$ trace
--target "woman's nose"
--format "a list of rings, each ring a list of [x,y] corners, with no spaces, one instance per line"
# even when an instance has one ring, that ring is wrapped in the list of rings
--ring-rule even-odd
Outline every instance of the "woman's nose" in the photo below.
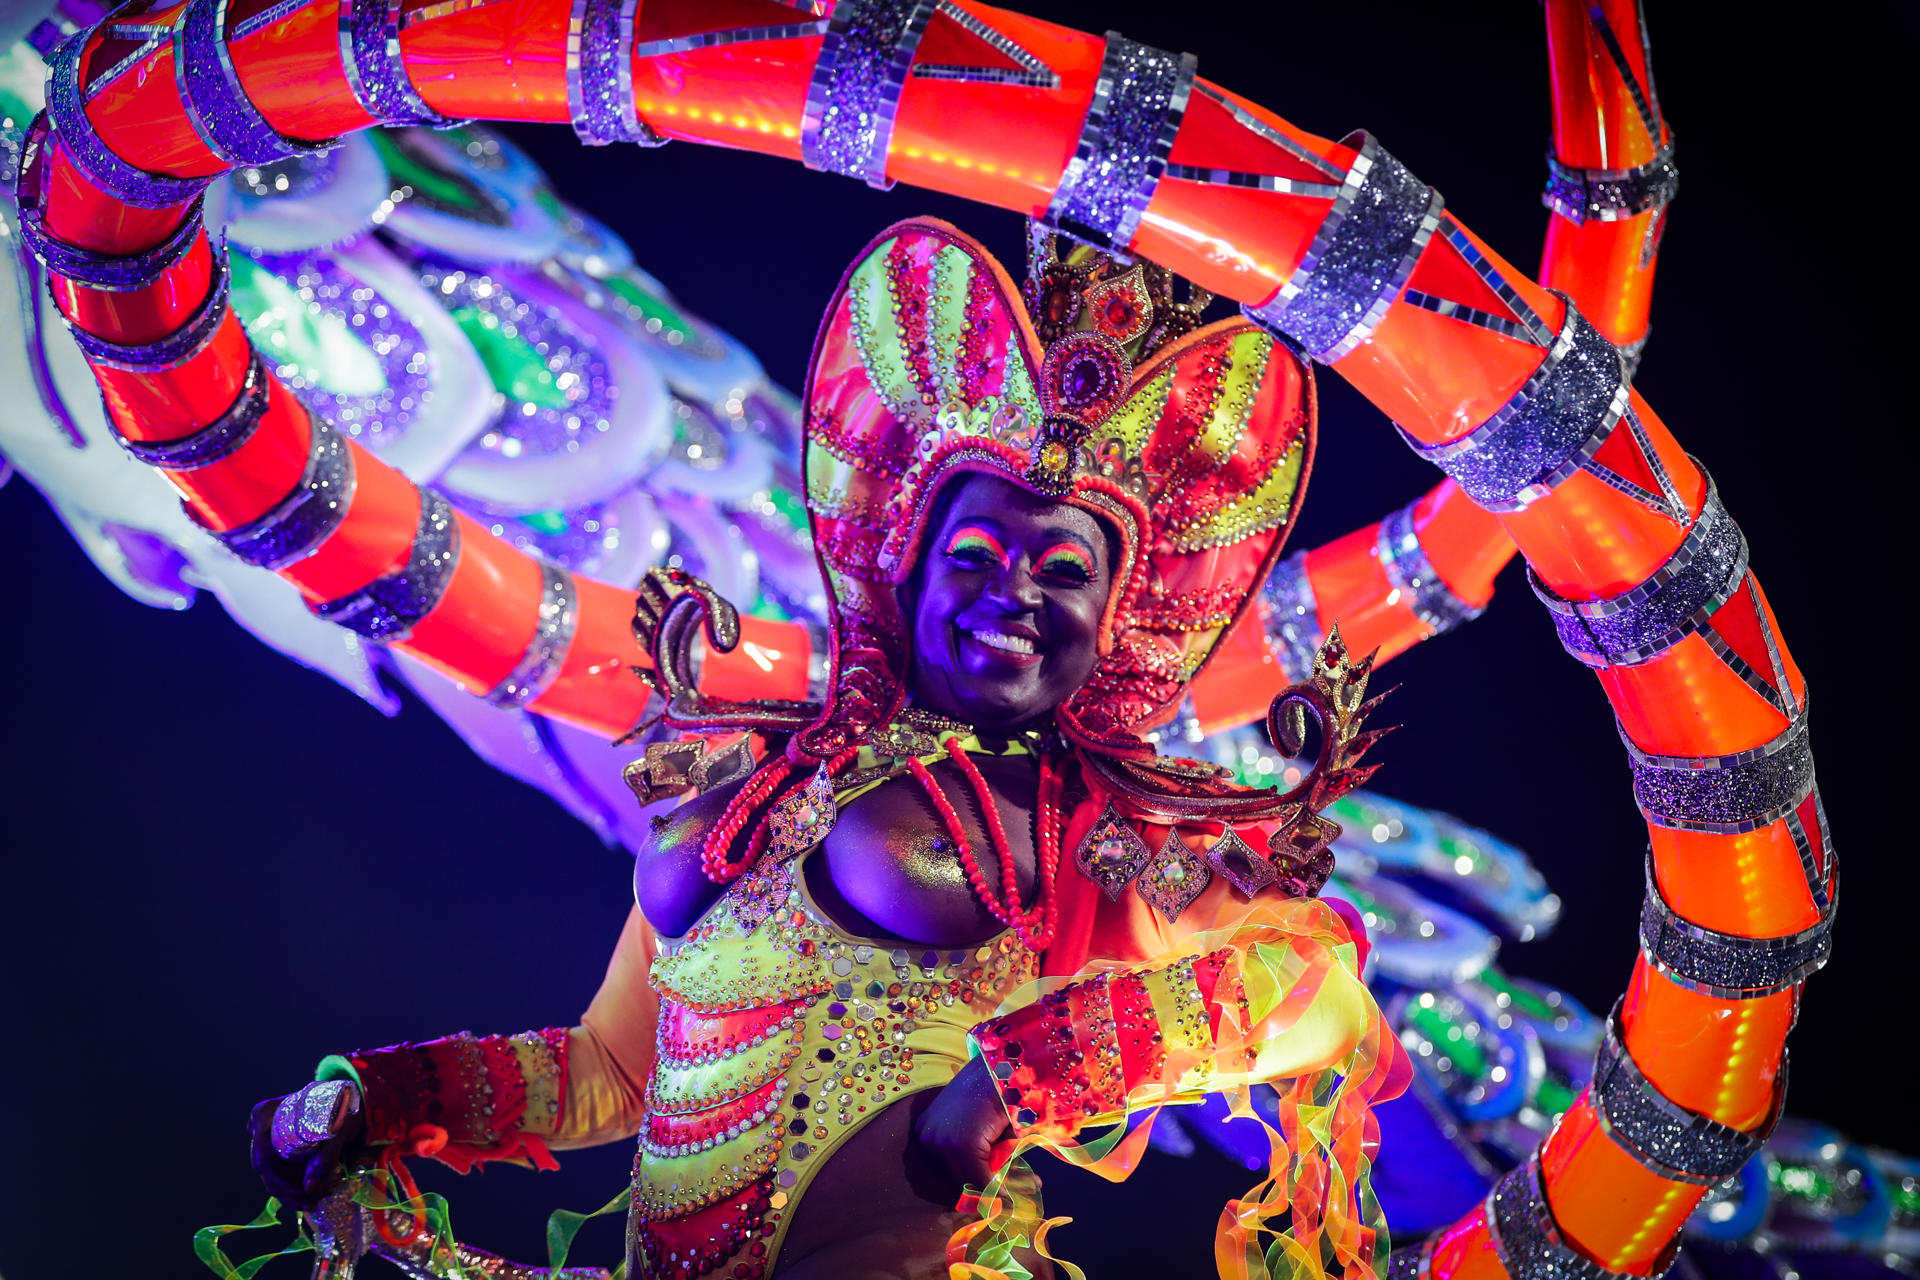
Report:
[[[987,583],[985,593],[993,602],[1009,612],[1037,612],[1043,601],[1042,594],[1024,557],[1014,559]]]

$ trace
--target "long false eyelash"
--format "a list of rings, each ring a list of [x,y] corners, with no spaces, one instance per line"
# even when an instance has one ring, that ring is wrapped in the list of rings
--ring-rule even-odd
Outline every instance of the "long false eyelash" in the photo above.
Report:
[[[1038,563],[1039,571],[1055,571],[1068,566],[1090,580],[1094,575],[1094,565],[1091,558],[1083,548],[1076,544],[1063,542],[1047,549],[1040,557]]]
[[[1008,554],[1002,544],[988,531],[977,526],[965,526],[954,533],[945,550],[947,555],[959,555],[976,552],[986,555],[1004,568],[1009,562]]]

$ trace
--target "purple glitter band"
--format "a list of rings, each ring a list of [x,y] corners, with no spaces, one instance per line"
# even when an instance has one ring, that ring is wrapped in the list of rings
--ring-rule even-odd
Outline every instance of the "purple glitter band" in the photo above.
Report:
[[[623,142],[659,147],[669,141],[638,119],[633,93],[631,56],[637,0],[574,0],[568,29],[567,78],[571,122],[582,142],[595,146]]]
[[[1548,607],[1563,646],[1580,662],[1596,669],[1642,664],[1710,624],[1712,616],[1743,586],[1748,564],[1746,540],[1724,508],[1710,482],[1706,502],[1686,538],[1663,565],[1642,584],[1619,596],[1596,602],[1571,602],[1550,591],[1530,569],[1528,578],[1536,596]]]
[[[1786,1092],[1787,1072],[1784,1058],[1775,1085],[1775,1102],[1769,1119],[1754,1132],[1734,1129],[1666,1098],[1645,1076],[1624,1046],[1617,1003],[1595,1061],[1590,1094],[1602,1130],[1634,1160],[1663,1179],[1710,1187],[1735,1173],[1760,1150],[1780,1114]]]
[[[578,592],[571,574],[565,568],[542,561],[543,586],[535,633],[512,671],[484,696],[486,701],[497,707],[522,707],[537,699],[551,684],[564,664],[577,623]]]
[[[1831,954],[1831,927],[1837,903],[1830,902],[1815,925],[1794,934],[1767,938],[1753,938],[1704,928],[1679,917],[1660,895],[1649,858],[1647,869],[1647,892],[1641,917],[1640,946],[1647,960],[1668,979],[1691,991],[1726,999],[1758,999],[1790,989],[1825,965]]]
[[[1043,223],[1101,249],[1126,250],[1165,170],[1172,144],[1184,117],[1197,64],[1193,54],[1175,54],[1132,41],[1115,32],[1108,32],[1101,71],[1074,155],[1062,177]]]
[[[1481,616],[1483,609],[1469,605],[1450,588],[1433,567],[1420,543],[1413,526],[1413,515],[1417,502],[1393,512],[1381,521],[1376,548],[1377,557],[1390,585],[1404,595],[1416,617],[1437,636]]]
[[[455,570],[460,548],[458,525],[448,501],[435,491],[422,489],[419,522],[406,565],[398,572],[378,579],[347,596],[313,606],[313,613],[376,642],[400,641],[439,603]]]
[[[346,516],[355,485],[351,450],[324,419],[310,415],[310,447],[306,470],[294,489],[268,512],[254,521],[215,535],[230,552],[249,563],[276,570],[312,554],[334,531]]]
[[[212,178],[180,178],[138,169],[115,154],[97,135],[85,113],[79,82],[81,57],[92,35],[91,30],[71,36],[57,51],[49,67],[47,86],[47,112],[61,141],[76,166],[96,186],[129,206],[146,209],[163,209],[187,203],[202,194]]]
[[[1254,322],[1290,338],[1317,360],[1332,363],[1364,342],[1400,294],[1440,221],[1443,199],[1370,138],[1366,137],[1333,205],[1293,275],[1266,305],[1242,309]]]
[[[1678,193],[1678,172],[1671,141],[1646,165],[1624,170],[1588,170],[1566,166],[1550,154],[1547,158],[1550,176],[1541,200],[1549,209],[1577,224],[1625,220],[1670,203]]]
[[[108,255],[70,245],[44,232],[40,208],[21,204],[19,220],[20,237],[25,246],[48,271],[63,278],[94,289],[115,292],[129,292],[149,287],[186,254],[200,233],[201,201],[197,197],[181,223],[162,243],[133,255]]]
[[[197,356],[213,338],[228,315],[228,275],[225,254],[217,251],[213,257],[213,277],[207,294],[181,327],[156,341],[139,344],[121,344],[97,336],[68,321],[68,327],[85,356],[94,365],[130,372],[155,372],[177,368]]]
[[[930,0],[840,0],[824,35],[807,95],[801,135],[803,162],[810,168],[861,179],[881,190],[891,186],[885,172],[897,105],[922,35],[935,7]]]
[[[1295,681],[1307,679],[1311,674],[1315,656],[1325,640],[1318,623],[1317,604],[1305,566],[1306,553],[1299,550],[1275,566],[1264,590],[1267,602],[1266,632],[1288,677]]]
[[[1636,1280],[1625,1273],[1612,1271],[1573,1249],[1564,1239],[1545,1198],[1537,1151],[1495,1183],[1486,1202],[1485,1215],[1495,1251],[1510,1280]]]
[[[353,95],[364,110],[384,125],[420,125],[444,128],[456,123],[428,106],[414,88],[406,70],[399,41],[399,0],[345,0],[340,9],[340,40],[344,70]]]
[[[1475,430],[1454,441],[1432,447],[1405,436],[1415,451],[1450,474],[1475,503],[1490,511],[1520,510],[1547,494],[1568,475],[1582,466],[1617,424],[1627,405],[1627,385],[1618,351],[1568,302],[1563,330],[1541,364],[1511,399]]]
[[[289,139],[272,128],[245,93],[230,58],[225,39],[227,0],[191,0],[174,26],[172,43],[177,86],[188,120],[203,143],[219,158],[233,165],[264,165],[301,152],[332,146],[331,142],[312,144]]]
[[[1636,798],[1647,821],[1667,829],[1738,835],[1770,824],[1801,804],[1814,788],[1814,763],[1808,740],[1808,720],[1804,706],[1800,715],[1774,739],[1752,750],[1724,757],[1687,757],[1654,755],[1644,752],[1620,730],[1631,760]]]
[[[425,338],[389,299],[341,266],[334,254],[319,251],[292,255],[249,254],[263,269],[291,284],[301,299],[317,313],[337,315],[379,362],[386,386],[370,395],[341,395],[308,378],[310,372],[294,362],[276,363],[275,373],[307,407],[350,438],[380,446],[399,440],[416,422],[432,398],[432,363]]]
[[[183,471],[201,468],[228,457],[241,447],[255,433],[270,402],[270,378],[256,353],[249,365],[245,381],[233,404],[212,422],[184,437],[162,441],[137,441],[121,437],[119,442],[130,455],[145,464],[167,470]]]

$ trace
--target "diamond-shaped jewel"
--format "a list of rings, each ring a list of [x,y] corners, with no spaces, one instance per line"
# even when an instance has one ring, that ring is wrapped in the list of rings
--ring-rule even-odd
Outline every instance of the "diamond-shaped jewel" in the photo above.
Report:
[[[804,788],[792,792],[774,805],[768,816],[770,845],[775,859],[785,860],[821,842],[831,830],[838,818],[833,792],[833,779],[823,764]]]
[[[1177,833],[1170,832],[1159,853],[1134,883],[1135,891],[1170,921],[1174,921],[1211,882],[1212,873],[1203,859],[1187,846]]]
[[[1270,860],[1251,846],[1229,825],[1220,837],[1208,848],[1206,856],[1208,864],[1244,895],[1250,898],[1277,879],[1277,872]]]
[[[1152,856],[1152,850],[1109,801],[1100,816],[1076,849],[1075,860],[1080,871],[1099,885],[1110,901],[1116,901],[1129,882],[1134,879]]]

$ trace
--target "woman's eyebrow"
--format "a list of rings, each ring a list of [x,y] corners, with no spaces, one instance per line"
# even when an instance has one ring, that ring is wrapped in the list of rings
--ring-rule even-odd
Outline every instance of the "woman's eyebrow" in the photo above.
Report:
[[[1074,530],[1056,526],[1042,530],[1043,539],[1055,542],[1067,541],[1076,544],[1091,555],[1095,549],[1094,544],[1083,534]]]

